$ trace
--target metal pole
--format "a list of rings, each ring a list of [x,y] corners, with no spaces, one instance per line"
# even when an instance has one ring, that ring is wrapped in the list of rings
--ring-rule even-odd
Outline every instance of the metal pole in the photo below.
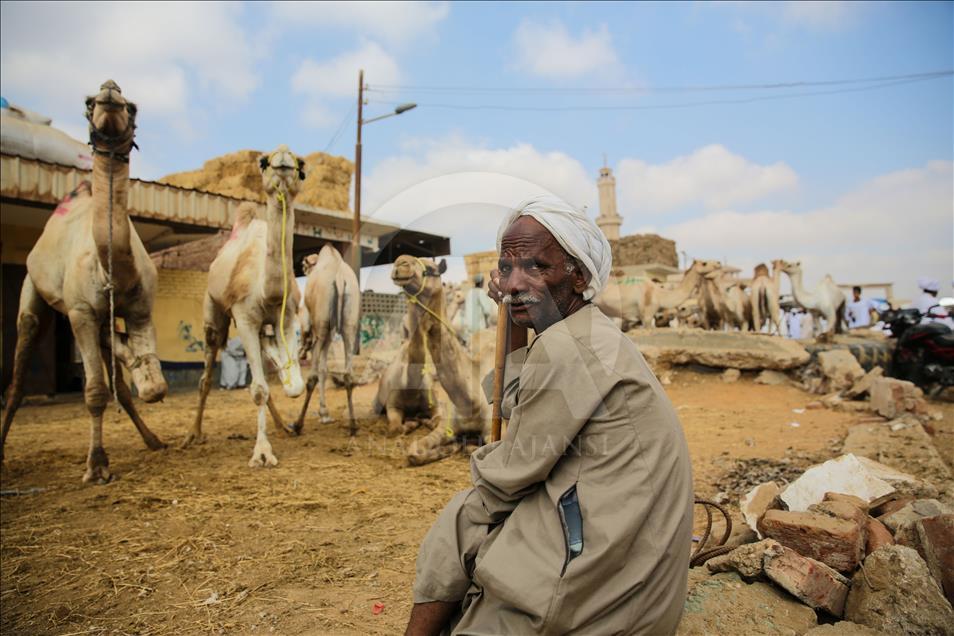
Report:
[[[363,68],[359,73],[357,117],[357,138],[355,152],[355,194],[351,249],[352,265],[355,274],[360,282],[361,254],[360,241],[361,219],[361,181],[362,159],[362,135],[363,113]]]

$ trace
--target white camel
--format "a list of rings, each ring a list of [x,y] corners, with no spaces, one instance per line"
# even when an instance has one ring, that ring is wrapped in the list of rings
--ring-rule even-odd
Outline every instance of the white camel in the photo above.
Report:
[[[294,199],[304,178],[303,163],[283,144],[259,161],[267,203],[265,220],[255,218],[255,206],[243,204],[239,207],[231,235],[210,266],[204,312],[206,346],[204,371],[200,383],[199,405],[192,430],[183,445],[202,441],[202,419],[218,348],[224,346],[228,333],[230,318],[234,320],[248,360],[252,375],[250,391],[258,410],[257,435],[249,467],[273,466],[278,464],[265,430],[265,408],[269,408],[277,427],[282,430],[281,418],[271,398],[265,375],[263,353],[276,366],[287,397],[297,397],[306,389],[300,371],[298,356],[301,331],[297,312],[300,296],[294,277],[291,258],[295,223]]]
[[[719,269],[722,265],[717,261],[704,261],[696,260],[685,273],[682,280],[675,289],[667,289],[651,281],[640,281],[633,284],[621,284],[618,279],[612,279],[609,283],[595,299],[595,304],[608,316],[632,322],[640,321],[645,328],[654,327],[654,317],[657,311],[674,309],[689,299],[702,281],[704,276]]]
[[[360,344],[359,334],[361,294],[357,277],[335,248],[327,244],[319,252],[305,257],[303,267],[307,277],[303,304],[306,308],[310,330],[309,340],[313,343],[312,367],[307,380],[306,396],[300,414],[292,429],[297,435],[302,430],[306,412],[316,384],[319,388],[319,413],[322,423],[331,422],[325,396],[325,384],[328,371],[328,351],[337,332],[343,340],[345,368],[344,384],[346,389],[349,414],[349,431],[351,435],[357,434],[352,398],[354,384],[353,371],[353,356],[359,354]]]
[[[796,303],[806,310],[817,316],[823,317],[826,322],[826,331],[818,335],[819,340],[830,341],[834,333],[842,333],[846,306],[846,297],[828,274],[811,293],[803,287],[801,262],[788,262],[781,260],[774,263],[789,276],[793,295]]]

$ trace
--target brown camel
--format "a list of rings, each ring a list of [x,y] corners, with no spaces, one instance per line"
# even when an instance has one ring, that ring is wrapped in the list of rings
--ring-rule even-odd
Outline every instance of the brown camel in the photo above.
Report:
[[[346,389],[349,414],[349,431],[351,435],[357,434],[352,397],[354,385],[353,370],[353,357],[359,353],[360,345],[359,339],[361,294],[358,280],[353,270],[333,246],[326,244],[318,254],[311,254],[304,258],[303,267],[307,277],[303,303],[305,307],[313,351],[311,370],[308,377],[306,396],[299,416],[292,430],[297,434],[302,430],[306,412],[316,384],[319,388],[320,416],[323,423],[331,422],[325,398],[325,382],[328,371],[327,356],[335,334],[340,334],[343,342],[345,366],[344,384]]]
[[[779,291],[781,272],[781,261],[777,260],[772,262],[774,270],[770,278],[768,267],[761,263],[755,267],[753,279],[751,285],[751,299],[753,328],[756,332],[760,332],[767,318],[769,324],[769,331],[771,335],[773,326],[777,334],[781,335],[781,312],[779,302]]]
[[[460,437],[467,434],[488,436],[489,431],[490,411],[480,385],[481,378],[492,366],[492,346],[489,355],[484,351],[488,348],[476,344],[474,350],[482,352],[476,359],[462,346],[446,319],[444,293],[440,275],[446,270],[446,262],[442,260],[439,266],[431,260],[402,255],[397,258],[392,268],[392,280],[408,295],[410,334],[421,333],[421,339],[411,337],[409,352],[410,359],[421,360],[419,348],[425,347],[435,366],[437,377],[453,405],[456,412],[444,426],[440,414],[431,419],[435,426],[429,434],[411,444],[407,454],[409,464],[419,465],[431,462],[450,455],[462,448]],[[489,339],[475,337],[475,342]]]
[[[426,363],[422,331],[416,330],[411,335],[410,339],[402,345],[398,355],[389,365],[380,378],[378,389],[372,407],[372,412],[376,415],[386,414],[388,422],[388,435],[408,434],[424,423],[428,424],[431,428],[442,419],[440,405],[434,394],[432,374]]]
[[[27,259],[27,275],[22,285],[17,323],[18,334],[12,382],[8,394],[8,407],[3,417],[0,455],[13,418],[23,398],[22,384],[29,358],[40,333],[48,327],[54,309],[68,317],[83,362],[85,377],[85,402],[92,418],[91,437],[84,482],[107,483],[112,477],[103,445],[102,418],[110,395],[111,375],[104,374],[104,365],[108,360],[115,368],[115,390],[119,401],[149,448],[155,450],[166,446],[147,428],[133,405],[130,389],[124,380],[121,366],[128,369],[141,398],[148,403],[163,399],[167,390],[156,351],[156,335],[152,319],[157,273],[128,215],[129,156],[134,143],[136,106],[124,98],[119,87],[111,79],[102,85],[98,94],[85,100],[94,160],[92,185],[85,181],[55,209]],[[111,350],[114,326],[110,324],[109,271],[113,273],[114,316],[125,321],[125,334],[115,334],[115,351]]]
[[[267,405],[277,428],[294,433],[294,429],[286,429],[270,395],[265,375],[263,355],[277,367],[286,395],[297,398],[305,389],[298,361],[301,333],[297,310],[300,298],[292,266],[293,230],[295,226],[294,199],[304,178],[303,163],[283,144],[259,160],[267,202],[265,221],[255,218],[255,206],[247,203],[239,207],[231,235],[210,266],[204,313],[206,347],[204,372],[200,382],[199,404],[193,427],[183,445],[203,441],[202,418],[211,383],[217,351],[226,343],[230,318],[234,320],[248,359],[252,375],[250,391],[258,410],[257,436],[249,467],[277,466],[265,428],[265,410]]]

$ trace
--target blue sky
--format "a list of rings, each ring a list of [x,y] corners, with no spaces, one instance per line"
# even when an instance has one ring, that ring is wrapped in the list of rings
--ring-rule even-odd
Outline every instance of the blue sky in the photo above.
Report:
[[[133,174],[149,179],[199,166],[210,157],[244,148],[267,149],[286,142],[300,154],[325,149],[344,120],[345,126],[330,151],[352,157],[357,67],[364,66],[371,89],[366,117],[387,113],[396,102],[417,101],[419,109],[365,128],[365,212],[409,226],[451,234],[455,255],[491,248],[497,221],[521,197],[547,189],[597,213],[595,178],[605,154],[616,174],[624,233],[654,231],[675,239],[688,256],[725,259],[743,269],[770,258],[802,259],[809,285],[828,272],[841,282],[896,280],[896,293],[911,298],[918,275],[939,278],[947,294],[954,274],[954,86],[951,76],[868,90],[770,100],[765,97],[872,87],[869,83],[768,90],[669,90],[678,88],[885,77],[954,69],[954,11],[952,3],[571,3],[119,4],[2,2],[0,91],[9,100],[53,117],[54,124],[83,139],[82,98],[111,76],[139,106],[139,155],[133,158]],[[531,108],[636,106],[638,110],[521,110],[463,109],[459,106]],[[748,103],[702,104],[698,102],[760,98]],[[446,87],[496,88],[472,93]]]

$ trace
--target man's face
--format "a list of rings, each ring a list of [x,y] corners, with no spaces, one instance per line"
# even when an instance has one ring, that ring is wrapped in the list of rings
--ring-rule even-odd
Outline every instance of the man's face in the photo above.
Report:
[[[572,313],[584,305],[582,293],[586,286],[585,279],[577,266],[568,272],[568,265],[573,262],[545,227],[531,217],[525,216],[520,218],[508,228],[502,238],[500,259],[498,264],[500,289],[511,296],[510,317],[517,326],[534,328],[538,333]]]
[[[860,291],[856,290],[853,290],[853,298],[855,302],[859,301],[861,299],[861,295]]]

